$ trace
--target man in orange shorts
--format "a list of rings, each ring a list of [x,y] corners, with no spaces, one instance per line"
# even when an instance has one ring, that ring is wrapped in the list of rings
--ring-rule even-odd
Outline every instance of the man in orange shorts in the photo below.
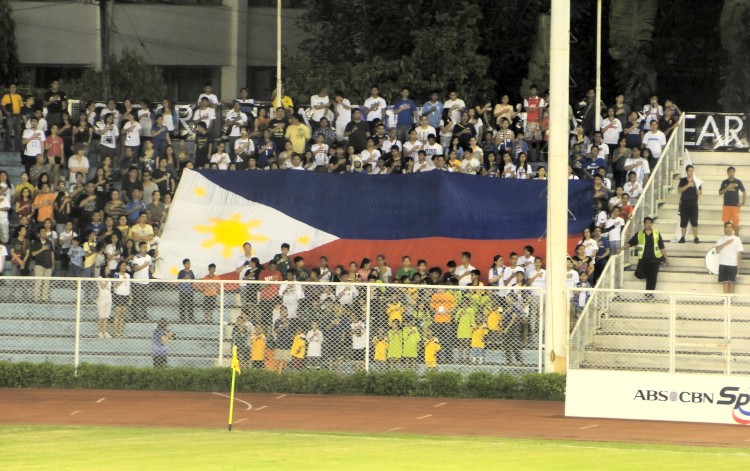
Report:
[[[731,166],[727,168],[727,174],[728,178],[722,181],[718,195],[723,195],[724,199],[722,211],[722,220],[725,224],[728,222],[733,222],[735,229],[735,235],[739,236],[740,224],[740,207],[745,205],[746,191],[744,185],[740,180],[735,178],[735,168]],[[739,196],[740,191],[742,194],[741,202]]]

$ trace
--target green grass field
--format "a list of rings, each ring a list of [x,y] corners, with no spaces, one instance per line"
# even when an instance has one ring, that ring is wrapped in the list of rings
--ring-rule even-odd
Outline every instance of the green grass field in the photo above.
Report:
[[[466,470],[575,470],[596,469],[619,470],[655,469],[659,470],[684,469],[738,470],[750,468],[750,453],[740,449],[583,442],[574,442],[409,435],[387,435],[233,431],[172,428],[61,427],[46,426],[0,426],[0,470],[169,470],[173,469],[230,470],[254,469],[269,470],[441,470],[445,469]]]

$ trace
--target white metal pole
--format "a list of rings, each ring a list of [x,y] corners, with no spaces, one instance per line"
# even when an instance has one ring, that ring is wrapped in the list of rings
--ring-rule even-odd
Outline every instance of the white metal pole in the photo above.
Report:
[[[370,366],[370,354],[371,332],[370,326],[371,322],[371,317],[370,313],[371,309],[371,290],[373,289],[373,285],[368,284],[366,287],[366,305],[365,309],[366,335],[367,339],[365,347],[365,352],[364,367],[366,372],[369,372]]]
[[[570,45],[570,0],[552,0],[550,47],[550,120],[548,190],[547,195],[548,204],[547,213],[548,226],[546,248],[547,289],[545,295],[546,307],[545,350],[547,357],[545,362],[545,372],[564,371],[566,367],[566,348],[569,330],[566,322],[568,301],[566,295],[566,269],[568,217],[568,182],[567,173],[568,153],[569,59]]]
[[[223,281],[220,285],[219,314],[219,343],[218,366],[223,368],[224,358],[223,352],[224,344],[224,295],[225,291],[224,288],[225,286]]]
[[[75,368],[74,375],[77,376],[77,369],[79,365],[80,337],[81,306],[81,293],[82,285],[80,279],[76,281],[76,315],[75,324],[74,367]]]
[[[538,320],[537,331],[538,340],[537,351],[537,372],[541,374],[543,367],[543,348],[544,326],[545,314],[544,316],[545,297],[544,299],[545,293],[542,291],[539,298],[539,302],[537,308],[538,309],[537,316]]]
[[[277,0],[277,51],[277,56],[276,73],[277,77],[276,84],[276,99],[274,105],[275,109],[282,106],[282,100],[284,95],[282,89],[282,71],[281,67],[282,47],[281,15],[282,11],[282,0]]]
[[[595,130],[600,130],[601,126],[601,112],[600,108],[601,98],[601,52],[602,42],[601,38],[602,20],[602,0],[597,0],[597,22],[596,45],[596,79],[595,90],[596,98],[595,96],[596,103],[594,108],[595,112]]]

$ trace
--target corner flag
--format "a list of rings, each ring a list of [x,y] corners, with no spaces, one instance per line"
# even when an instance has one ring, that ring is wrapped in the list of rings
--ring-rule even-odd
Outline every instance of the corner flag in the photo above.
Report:
[[[233,411],[234,400],[235,386],[235,375],[241,373],[237,353],[237,348],[235,344],[232,348],[232,359],[231,363],[232,375],[230,401],[229,417],[228,424],[228,430],[232,431]]]

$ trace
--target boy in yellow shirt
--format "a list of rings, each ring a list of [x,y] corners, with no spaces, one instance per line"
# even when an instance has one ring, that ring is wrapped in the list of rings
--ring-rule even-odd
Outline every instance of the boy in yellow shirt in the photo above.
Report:
[[[424,345],[424,354],[425,368],[428,370],[432,370],[437,368],[437,358],[438,352],[442,349],[437,338],[433,336],[432,331],[428,330],[426,333],[426,339]]]
[[[251,337],[251,356],[252,368],[262,369],[264,367],[264,363],[266,346],[266,337],[262,326],[257,326]]]
[[[383,327],[379,327],[375,336],[372,340],[373,350],[374,348],[373,367],[374,371],[381,372],[386,370],[388,347],[388,338]]]
[[[472,327],[471,350],[471,364],[483,364],[485,357],[485,337],[489,332],[487,324],[483,323],[481,324],[473,324]]]
[[[295,334],[290,352],[292,357],[291,368],[296,369],[304,369],[304,361],[306,353],[306,340],[305,335],[300,328],[297,328]]]

